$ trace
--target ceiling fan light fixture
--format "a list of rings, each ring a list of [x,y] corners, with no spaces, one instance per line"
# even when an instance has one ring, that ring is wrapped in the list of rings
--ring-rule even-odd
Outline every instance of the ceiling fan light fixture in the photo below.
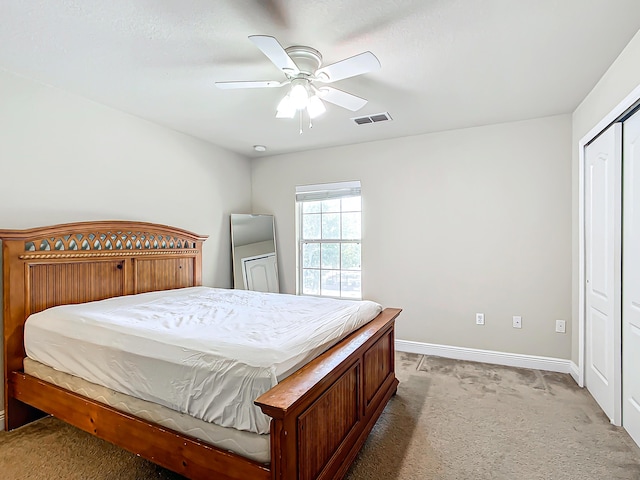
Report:
[[[314,119],[319,116],[326,112],[326,107],[322,101],[316,94],[309,98],[309,103],[307,109],[310,119]]]
[[[322,67],[322,56],[319,51],[307,46],[295,45],[284,49],[275,37],[264,35],[250,35],[249,39],[287,78],[283,81],[270,80],[264,81],[228,81],[215,83],[218,88],[225,89],[268,88],[290,85],[288,93],[279,102],[276,113],[276,118],[286,118],[293,119],[299,111],[300,133],[302,133],[303,119],[309,118],[309,129],[312,125],[310,121],[326,112],[325,101],[351,111],[357,111],[367,103],[365,99],[333,87],[319,87],[316,83],[331,83],[377,70],[382,66],[373,53],[367,51]]]
[[[277,109],[276,118],[293,118],[296,112],[296,108],[293,103],[289,94],[288,94],[279,102]]]

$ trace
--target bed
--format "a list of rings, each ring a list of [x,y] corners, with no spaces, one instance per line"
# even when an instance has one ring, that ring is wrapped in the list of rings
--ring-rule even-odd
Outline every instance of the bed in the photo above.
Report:
[[[390,397],[396,392],[398,382],[394,372],[394,323],[401,310],[387,308],[371,321],[255,399],[255,404],[270,418],[268,462],[259,461],[215,446],[140,416],[129,413],[25,372],[24,325],[28,316],[57,305],[75,304],[134,294],[201,286],[203,237],[174,227],[136,222],[109,221],[76,223],[20,231],[8,230],[0,231],[3,249],[5,414],[6,429],[11,430],[47,414],[51,414],[86,431],[192,479],[292,479],[341,478],[345,474]]]

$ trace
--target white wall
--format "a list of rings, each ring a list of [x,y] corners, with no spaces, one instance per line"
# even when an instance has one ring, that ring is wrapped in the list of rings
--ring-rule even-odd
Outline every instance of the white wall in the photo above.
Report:
[[[574,112],[572,120],[572,239],[573,250],[572,255],[573,260],[572,279],[572,318],[575,326],[572,338],[572,359],[577,365],[578,361],[578,294],[580,286],[578,275],[579,269],[579,254],[578,217],[579,195],[578,187],[579,177],[579,156],[578,143],[586,135],[624,99],[640,84],[640,30],[615,61],[593,89]]]
[[[363,196],[363,297],[405,309],[397,324],[397,339],[562,358],[571,358],[570,334],[555,334],[555,320],[571,318],[571,117],[565,115],[553,117],[263,158],[252,162],[252,193],[253,211],[275,214],[281,288],[288,293],[295,293],[294,187],[298,185],[361,179]],[[523,316],[523,329],[512,329],[512,315]],[[475,326],[475,312],[485,312],[486,326]],[[378,128],[374,125],[359,128]]]
[[[248,159],[204,142],[56,89],[36,83],[0,70],[0,228],[25,228],[77,221],[108,219],[126,219],[168,224],[210,236],[204,247],[203,283],[214,286],[230,287],[231,281],[229,214],[234,211],[250,211],[250,167]]]

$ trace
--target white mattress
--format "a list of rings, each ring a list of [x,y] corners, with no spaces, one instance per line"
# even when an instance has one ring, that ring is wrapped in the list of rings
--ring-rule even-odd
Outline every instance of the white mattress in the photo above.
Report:
[[[376,316],[381,310],[381,305],[368,301],[356,301],[198,287],[119,297],[83,304],[58,306],[30,316],[25,324],[25,347],[28,357],[58,370],[125,394],[149,401],[218,425],[263,434],[269,433],[269,419],[252,402],[261,394],[348,334]]]
[[[231,451],[242,456],[265,464],[270,462],[270,436],[223,427],[197,419],[189,415],[177,412],[161,405],[129,396],[59,371],[28,358],[24,359],[24,371],[30,375],[76,393],[112,407],[118,410],[155,423],[200,440],[224,450]]]

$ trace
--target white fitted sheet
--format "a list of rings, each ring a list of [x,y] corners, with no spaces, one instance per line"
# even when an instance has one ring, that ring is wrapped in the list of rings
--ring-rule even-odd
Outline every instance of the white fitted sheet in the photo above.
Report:
[[[368,301],[356,301],[198,287],[119,297],[89,303],[54,307],[30,316],[25,324],[25,348],[28,357],[58,370],[125,394],[140,398],[221,426],[263,434],[269,433],[269,419],[252,402],[261,394],[348,334],[375,317],[381,310],[381,305]]]
[[[231,451],[242,456],[265,464],[270,462],[270,435],[253,433],[219,426],[170,409],[161,405],[130,396],[87,381],[69,374],[61,372],[26,357],[24,361],[24,369],[25,373],[91,399],[110,406],[118,410],[155,423],[215,446],[221,449]]]

